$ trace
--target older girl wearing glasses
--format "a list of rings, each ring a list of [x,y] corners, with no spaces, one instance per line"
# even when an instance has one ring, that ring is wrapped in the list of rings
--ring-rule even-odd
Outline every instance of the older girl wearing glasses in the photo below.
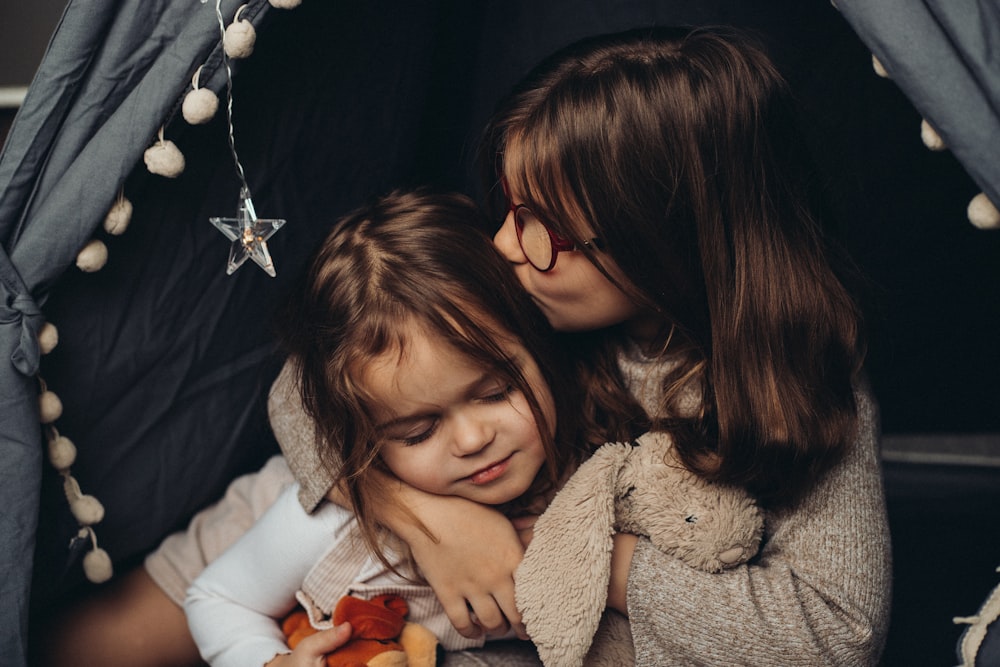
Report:
[[[763,49],[742,33],[720,29],[638,31],[586,40],[548,59],[505,101],[486,131],[485,157],[508,211],[494,241],[511,262],[521,282],[556,329],[581,332],[582,361],[611,395],[628,391],[643,404],[653,427],[671,432],[687,467],[709,479],[739,484],[754,492],[768,511],[762,552],[748,564],[715,576],[694,571],[656,551],[646,539],[618,535],[608,604],[629,616],[638,664],[864,665],[877,663],[884,642],[890,599],[890,548],[877,448],[877,413],[862,376],[863,347],[859,311],[827,254],[800,137],[795,134],[789,90]],[[505,600],[511,566],[496,560],[496,536],[480,554],[472,553],[487,518],[440,509],[434,527],[443,536],[440,549],[414,535],[416,557],[459,627],[470,627],[466,602],[480,614],[481,600]]]

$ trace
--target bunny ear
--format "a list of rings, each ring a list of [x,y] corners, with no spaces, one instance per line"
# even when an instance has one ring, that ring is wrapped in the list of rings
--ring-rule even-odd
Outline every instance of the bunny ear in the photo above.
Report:
[[[580,666],[591,644],[606,603],[614,529],[615,489],[620,470],[630,450],[630,445],[613,443],[602,446],[575,472],[535,524],[533,538],[515,575],[516,602],[527,630],[545,666]]]

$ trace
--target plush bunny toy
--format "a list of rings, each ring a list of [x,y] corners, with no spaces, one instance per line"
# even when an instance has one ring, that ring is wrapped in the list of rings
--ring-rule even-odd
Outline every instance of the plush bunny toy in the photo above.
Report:
[[[599,665],[633,664],[634,658],[627,620],[612,610],[604,613],[610,574],[613,533],[628,532],[649,537],[654,546],[694,567],[712,573],[743,564],[757,553],[763,530],[763,518],[753,499],[741,488],[710,484],[687,470],[676,457],[670,436],[662,433],[649,433],[628,444],[614,443],[601,446],[570,478],[535,524],[533,538],[515,575],[517,607],[546,667],[569,667]]]

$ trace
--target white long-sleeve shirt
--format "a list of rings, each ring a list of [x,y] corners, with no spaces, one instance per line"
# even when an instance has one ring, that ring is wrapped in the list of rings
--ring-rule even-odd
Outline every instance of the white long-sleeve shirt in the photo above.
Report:
[[[184,606],[192,633],[204,659],[215,667],[249,667],[266,664],[278,654],[290,652],[277,623],[299,602],[306,610],[314,628],[331,627],[330,615],[338,600],[346,594],[366,599],[391,592],[402,596],[409,605],[407,620],[419,623],[435,634],[443,648],[450,651],[483,646],[484,639],[467,639],[456,632],[429,585],[413,584],[393,572],[366,550],[352,512],[325,501],[313,514],[307,514],[298,501],[299,485],[286,488],[271,507],[260,517],[250,530],[202,572],[189,589]],[[399,563],[398,557],[391,549],[385,553],[392,563]]]
[[[266,664],[278,654],[290,652],[276,620],[286,615],[296,604],[296,594],[308,573],[337,540],[343,537],[353,520],[353,514],[328,502],[311,515],[305,513],[296,497],[298,485],[294,485],[285,491],[240,540],[207,567],[190,587],[184,606],[193,636],[204,659],[212,665],[222,667],[247,667]]]

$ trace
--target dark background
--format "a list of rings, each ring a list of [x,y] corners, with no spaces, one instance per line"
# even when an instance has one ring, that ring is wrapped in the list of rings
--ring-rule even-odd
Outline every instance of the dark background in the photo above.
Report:
[[[256,469],[275,448],[264,420],[263,395],[278,365],[270,347],[270,314],[328,223],[370,194],[398,185],[428,183],[478,194],[472,164],[477,134],[499,97],[542,56],[583,35],[657,23],[730,23],[760,30],[803,103],[802,123],[838,214],[830,232],[849,249],[868,277],[869,373],[882,408],[886,478],[895,556],[894,613],[885,665],[951,665],[959,632],[950,619],[972,614],[995,582],[1000,553],[993,538],[1000,504],[1000,343],[1000,232],[978,231],[967,222],[964,208],[979,190],[951,154],[930,152],[919,140],[920,118],[894,84],[873,74],[869,52],[828,1],[723,2],[490,2],[337,3],[308,0],[292,12],[271,11],[253,56],[241,65],[236,81],[234,107],[237,143],[260,217],[284,217],[290,222],[268,243],[279,272],[273,281],[248,262],[233,278],[222,275],[227,244],[205,219],[235,212],[236,181],[221,121],[174,132],[189,165],[183,177],[169,183],[138,170],[125,186],[137,209],[129,232],[108,242],[112,261],[97,275],[68,271],[45,305],[46,316],[60,324],[61,343],[42,369],[67,406],[59,427],[81,448],[74,474],[109,510],[97,533],[121,571],[221,491],[235,473]],[[45,608],[79,585],[78,564],[66,563],[66,535],[76,531],[52,474],[45,482],[34,595]],[[211,383],[211,368],[245,356],[257,349],[256,364],[243,370],[240,406]],[[58,12],[44,25],[40,4],[31,30],[15,31],[5,49],[39,57]],[[16,60],[0,57],[0,87],[25,83],[23,73],[6,78]],[[0,109],[0,138],[15,112]],[[144,414],[151,395],[162,407],[153,418]],[[183,470],[185,475],[166,479],[160,470]],[[136,383],[163,391],[138,394]],[[187,359],[181,371],[164,360]]]

